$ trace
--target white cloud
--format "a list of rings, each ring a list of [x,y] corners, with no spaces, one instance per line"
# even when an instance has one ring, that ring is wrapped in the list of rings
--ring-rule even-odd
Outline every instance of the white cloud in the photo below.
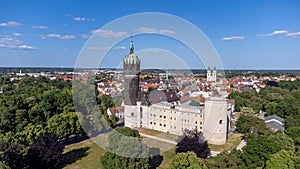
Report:
[[[161,29],[163,30],[160,30],[160,34],[166,34],[171,35],[172,34],[176,34],[176,32],[172,30],[165,29]]]
[[[73,20],[78,21],[89,21],[93,22],[95,20],[92,18],[79,17],[75,17],[74,19],[73,17]]]
[[[85,34],[81,34],[81,36],[80,34],[81,38],[85,39],[89,37],[89,35]]]
[[[65,35],[53,34],[49,34],[47,35],[41,35],[42,40],[43,39],[50,38],[55,38],[65,40],[71,40],[75,39],[75,36],[73,35]]]
[[[22,36],[22,34],[18,33],[13,33],[14,36]]]
[[[300,38],[300,32],[293,32],[286,34],[287,37],[298,38]]]
[[[3,48],[7,48],[17,50],[36,50],[36,48],[32,46],[28,45],[27,45],[23,42],[13,37],[7,36],[5,37],[0,38],[0,47]]]
[[[286,34],[289,32],[286,30],[276,30],[271,33],[266,34],[262,34],[256,35],[259,37],[270,36],[274,36],[279,35]]]
[[[107,50],[115,50],[113,51],[118,50],[126,50],[126,47],[122,46],[117,46],[112,48],[110,47],[90,47],[87,49],[94,50],[104,50],[102,51]]]
[[[26,45],[22,44],[24,45],[17,46],[16,50],[17,49],[28,50],[33,50],[37,49],[32,46]]]
[[[91,33],[96,35],[99,36],[107,38],[117,38],[124,37],[128,36],[128,33],[126,32],[116,32],[112,30],[108,30],[96,29],[97,30],[92,30]]]
[[[158,33],[158,31],[156,29],[147,27],[139,27],[141,28],[137,28],[135,31],[143,33]]]
[[[15,27],[22,26],[22,24],[14,21],[7,21],[9,22],[0,23],[0,27]]]
[[[231,37],[226,37],[222,38],[223,41],[227,41],[236,40],[242,40],[246,38],[243,36],[229,36]]]
[[[73,19],[73,20],[78,21],[85,21],[87,19],[83,17],[76,17],[74,18]]]
[[[163,34],[167,35],[176,34],[176,32],[172,30],[168,29],[158,29],[147,27],[142,27],[135,29],[136,32],[143,33],[148,33],[159,34]]]
[[[48,29],[48,27],[46,26],[32,26],[32,28],[37,29]]]

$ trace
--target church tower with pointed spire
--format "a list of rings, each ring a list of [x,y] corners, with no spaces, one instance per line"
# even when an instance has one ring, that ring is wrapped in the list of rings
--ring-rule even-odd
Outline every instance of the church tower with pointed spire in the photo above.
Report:
[[[138,99],[139,89],[139,83],[140,65],[140,61],[137,55],[134,54],[134,48],[132,38],[131,36],[130,41],[130,50],[129,54],[126,55],[123,61],[123,66],[125,85],[125,99],[124,101],[125,105],[136,105],[137,99]]]
[[[125,126],[130,127],[138,127],[139,125],[140,114],[138,112],[138,107],[140,106],[139,97],[139,85],[140,65],[140,61],[138,57],[134,52],[134,49],[132,37],[130,37],[130,49],[129,54],[126,55],[123,61],[124,86],[124,103],[125,111],[124,109],[125,122]]]

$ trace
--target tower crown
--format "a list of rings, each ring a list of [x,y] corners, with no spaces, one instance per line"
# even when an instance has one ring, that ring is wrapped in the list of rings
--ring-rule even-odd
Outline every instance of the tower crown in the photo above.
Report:
[[[126,55],[124,60],[124,64],[139,64],[140,62],[140,61],[137,55],[135,54],[134,53],[134,49],[132,37],[131,35],[130,40],[130,50],[129,54]]]

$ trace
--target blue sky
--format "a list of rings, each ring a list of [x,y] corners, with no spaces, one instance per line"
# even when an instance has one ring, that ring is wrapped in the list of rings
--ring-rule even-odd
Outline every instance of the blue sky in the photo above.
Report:
[[[228,69],[300,69],[300,1],[294,0],[208,0],[175,1],[171,0],[157,1],[146,1],[136,0],[124,1],[119,0],[101,1],[57,0],[41,1],[35,0],[21,1],[1,0],[0,5],[0,66],[19,66],[58,67],[74,67],[77,58],[83,46],[95,30],[114,20],[127,15],[143,12],[162,12],[178,16],[190,22],[199,28],[209,39],[216,49],[224,67]],[[117,59],[121,60],[128,51],[128,41],[126,40],[117,45],[110,53],[103,66],[112,66],[111,62]],[[151,36],[133,38],[136,51],[151,47]],[[163,46],[164,49],[167,43],[174,46],[168,50],[182,47],[173,40],[156,40],[152,48]],[[174,50],[169,51],[178,55],[187,62],[194,62],[186,55]],[[116,36],[116,32],[103,32],[103,36]],[[199,64],[190,66],[194,68],[204,68]]]

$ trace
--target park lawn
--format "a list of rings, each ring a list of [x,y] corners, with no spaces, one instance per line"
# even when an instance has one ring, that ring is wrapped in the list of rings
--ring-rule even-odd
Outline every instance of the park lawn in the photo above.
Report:
[[[230,151],[237,147],[240,143],[242,139],[243,134],[237,133],[232,133],[228,135],[228,139],[225,145],[215,145],[209,144],[209,148],[213,151],[217,151],[221,152],[226,151]]]
[[[172,141],[176,141],[177,142],[180,137],[180,136],[172,134],[159,131],[158,131],[151,129],[142,129],[144,130],[140,130],[139,132],[145,134],[158,137],[160,138],[167,139]]]
[[[63,156],[65,156],[66,162],[65,160],[65,165],[64,169],[91,169],[100,168],[100,157],[104,155],[105,151],[104,149],[103,149],[93,141],[90,139],[74,144],[65,147],[64,151]]]
[[[172,159],[176,154],[175,149],[176,151],[176,147],[173,147],[173,148],[168,151],[167,151],[162,154],[163,158],[163,160],[159,167],[157,168],[160,169],[164,169],[168,168]]]
[[[138,131],[141,132],[141,133],[153,136],[156,136],[162,134],[163,132],[151,129],[148,129],[146,128]]]

